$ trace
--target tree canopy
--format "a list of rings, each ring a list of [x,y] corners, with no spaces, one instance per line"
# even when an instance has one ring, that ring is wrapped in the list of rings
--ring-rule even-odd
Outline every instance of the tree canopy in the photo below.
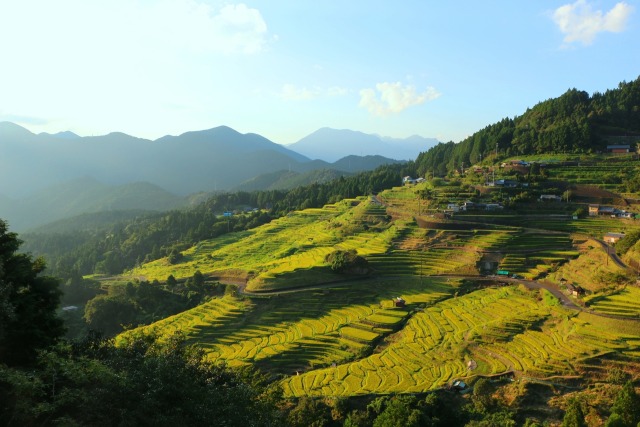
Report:
[[[17,253],[20,243],[15,233],[8,232],[6,223],[0,219],[0,361],[12,365],[18,365],[28,363],[34,359],[37,350],[47,347],[57,341],[64,331],[62,321],[57,317],[55,312],[60,300],[59,284],[57,280],[40,274],[46,267],[42,259],[33,260],[29,255]]]
[[[495,162],[500,158],[512,156],[551,153],[583,153],[595,151],[603,151],[610,142],[620,137],[631,137],[636,141],[640,140],[640,77],[633,82],[621,82],[617,89],[609,90],[604,93],[594,93],[591,97],[587,92],[571,89],[559,97],[541,102],[521,115],[513,118],[505,118],[473,134],[457,144],[451,142],[438,144],[417,157],[416,164],[419,174],[444,175],[449,172],[490,158]]]

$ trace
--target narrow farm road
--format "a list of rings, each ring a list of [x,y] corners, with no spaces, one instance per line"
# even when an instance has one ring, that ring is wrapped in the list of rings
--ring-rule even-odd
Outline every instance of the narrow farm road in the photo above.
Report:
[[[594,238],[601,246],[605,252],[606,252],[609,257],[615,264],[624,269],[628,269],[629,268],[618,256],[615,251],[615,249],[602,240]]]
[[[637,319],[592,311],[576,304],[570,297],[553,284],[530,280],[501,277],[486,277],[467,275],[431,275],[424,278],[452,278],[472,280],[480,282],[498,282],[516,284],[521,284],[530,289],[544,289],[548,291],[557,298],[565,308],[576,311],[582,311],[598,317],[608,318],[626,321],[640,324]],[[219,279],[221,283],[237,285],[239,294],[256,297],[263,297],[311,291],[336,287],[355,281],[352,279],[340,280],[280,290],[254,292],[246,290],[247,282],[232,281],[226,282],[223,277]],[[392,279],[406,279],[406,276],[390,277],[379,277],[373,276],[355,280],[367,281],[365,280]]]

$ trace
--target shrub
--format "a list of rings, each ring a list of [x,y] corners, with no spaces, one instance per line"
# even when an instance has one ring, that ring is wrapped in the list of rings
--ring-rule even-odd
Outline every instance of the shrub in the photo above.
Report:
[[[355,270],[362,270],[367,268],[368,262],[362,257],[357,254],[356,250],[336,250],[330,253],[325,256],[325,262],[328,263],[332,271],[339,273],[353,272]]]

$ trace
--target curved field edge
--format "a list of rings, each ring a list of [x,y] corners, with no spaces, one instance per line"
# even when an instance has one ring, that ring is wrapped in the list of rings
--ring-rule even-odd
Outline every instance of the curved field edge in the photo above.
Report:
[[[399,279],[357,281],[326,288],[264,297],[245,297],[241,299],[230,296],[211,300],[197,307],[146,326],[127,331],[119,336],[117,340],[126,340],[132,334],[157,334],[161,340],[178,331],[184,332],[188,342],[203,348],[208,358],[234,366],[252,363],[274,373],[288,374],[356,359],[366,352],[370,352],[376,338],[385,336],[397,330],[410,311],[450,297],[460,288],[460,282],[443,279],[430,279],[409,278]],[[401,295],[408,307],[395,309],[393,299]],[[357,339],[359,334],[368,338],[362,342]],[[354,330],[363,332],[353,334]]]
[[[495,374],[510,371],[543,378],[554,375],[573,375],[587,360],[615,352],[637,353],[640,348],[638,323],[633,324],[607,319],[604,325],[587,314],[578,314],[554,305],[545,305],[539,292],[511,286],[497,289],[487,289],[439,302],[416,313],[407,324],[383,350],[356,361],[291,376],[281,382],[286,396],[350,396],[354,395],[423,392],[441,387],[456,378],[465,378],[480,374]],[[469,370],[470,360],[476,361],[477,368]]]

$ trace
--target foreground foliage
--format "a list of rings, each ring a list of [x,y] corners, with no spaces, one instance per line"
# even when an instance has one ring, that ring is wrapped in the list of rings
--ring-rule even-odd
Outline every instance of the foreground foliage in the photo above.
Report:
[[[234,426],[257,426],[278,425],[279,413],[275,405],[279,399],[278,388],[266,387],[263,378],[248,370],[236,371],[203,361],[201,352],[185,345],[181,335],[175,335],[161,345],[157,344],[152,337],[138,337],[116,348],[110,341],[92,338],[76,345],[59,345],[40,354],[34,367],[29,372],[0,366],[1,419],[8,425],[22,426],[59,424],[66,425],[123,426],[147,425],[160,426],[188,425],[193,426],[223,425]]]
[[[54,343],[63,332],[62,321],[56,317],[55,311],[60,299],[57,279],[39,275],[46,268],[43,259],[33,260],[30,256],[17,253],[20,243],[15,233],[8,232],[6,223],[0,220],[0,363],[23,364],[33,360],[36,350],[45,348]]]

